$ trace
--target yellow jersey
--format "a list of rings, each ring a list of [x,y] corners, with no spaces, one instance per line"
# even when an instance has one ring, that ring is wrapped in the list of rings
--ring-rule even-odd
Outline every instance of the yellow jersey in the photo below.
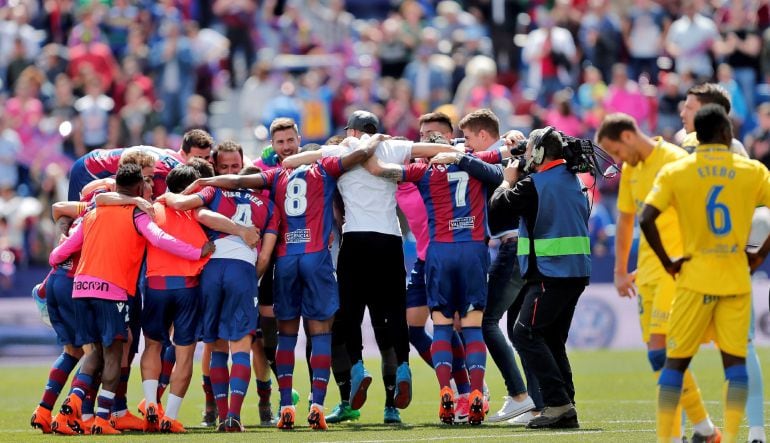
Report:
[[[643,161],[634,166],[627,164],[623,165],[619,187],[617,206],[618,210],[624,213],[640,215],[649,192],[659,171],[665,165],[687,156],[687,152],[675,145],[667,142],[660,137],[656,137],[656,145],[651,154]],[[638,252],[636,284],[641,285],[652,284],[662,277],[668,277],[667,273],[644,237],[640,237]],[[656,225],[660,233],[661,239],[668,253],[672,256],[682,256],[682,243],[677,214],[673,207],[663,211],[656,221]]]
[[[706,144],[697,146],[695,153],[663,167],[645,201],[662,212],[672,206],[678,214],[685,256],[692,258],[683,264],[677,283],[678,287],[711,295],[733,295],[751,292],[749,268],[745,250],[755,208],[759,206],[770,206],[770,172],[760,163],[730,152],[725,145]]]
[[[690,153],[694,152],[697,146],[700,144],[697,138],[697,132],[693,131],[685,134],[681,144],[682,149]],[[733,153],[741,155],[745,157],[749,157],[748,153],[742,143],[736,139],[732,139],[732,142],[730,146],[730,149]]]

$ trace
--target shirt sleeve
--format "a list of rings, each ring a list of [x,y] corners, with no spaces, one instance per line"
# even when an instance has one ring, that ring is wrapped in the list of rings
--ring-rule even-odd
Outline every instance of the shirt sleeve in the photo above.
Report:
[[[179,240],[165,232],[152,221],[145,212],[140,212],[134,215],[134,222],[137,229],[140,234],[145,237],[150,244],[163,250],[183,258],[190,260],[198,260],[201,255],[201,248],[197,248]]]
[[[203,201],[204,205],[208,206],[213,200],[218,189],[211,186],[209,186],[204,188],[196,194]]]
[[[503,179],[503,175],[501,170],[498,166],[487,163],[471,155],[462,155],[458,167],[464,171],[468,172],[473,177],[483,182],[488,185],[499,186]]]
[[[429,167],[428,163],[412,163],[402,167],[403,175],[402,174],[403,181],[416,182],[422,179],[428,171]]]
[[[625,213],[635,214],[636,210],[635,204],[631,192],[631,173],[630,167],[626,164],[624,164],[622,170],[620,180],[617,207],[620,212]]]
[[[84,239],[83,224],[85,223],[80,223],[65,241],[63,242],[52,251],[49,257],[49,265],[54,266],[63,262],[74,253],[80,251],[82,247]]]
[[[658,174],[650,191],[645,200],[645,204],[649,204],[662,212],[666,210],[673,202],[673,190],[671,184],[671,179],[670,168],[665,166]]]
[[[498,148],[488,151],[475,152],[473,155],[482,161],[486,163],[498,164],[502,162],[502,152]]]
[[[264,233],[272,233],[277,235],[280,223],[280,215],[279,211],[277,211],[275,206],[271,202],[268,206],[268,218]]]
[[[758,204],[770,207],[770,173],[762,164],[757,164],[757,166],[762,172],[762,181],[759,193]]]
[[[260,173],[265,183],[265,189],[269,189],[273,187],[275,179],[277,175],[281,170],[281,168],[276,168]]]
[[[325,157],[318,161],[323,169],[330,175],[335,178],[339,178],[345,171],[345,170],[342,164],[342,157]]]
[[[490,199],[489,208],[497,213],[509,213],[511,218],[517,218],[524,215],[527,210],[537,207],[536,201],[537,195],[533,180],[528,176],[518,181],[513,188],[497,188]]]
[[[395,140],[388,140],[380,143],[375,151],[375,155],[382,160],[389,163],[403,164],[408,163],[411,157],[413,142],[409,141]]]

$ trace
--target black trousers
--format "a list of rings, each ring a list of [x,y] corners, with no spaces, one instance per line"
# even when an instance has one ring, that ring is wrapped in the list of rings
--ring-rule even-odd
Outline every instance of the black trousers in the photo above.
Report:
[[[401,237],[373,232],[352,232],[343,234],[337,266],[337,270],[340,298],[340,308],[336,315],[333,330],[333,341],[336,346],[344,343],[352,364],[362,359],[362,335],[361,326],[366,308],[368,307],[372,325],[378,346],[381,351],[393,348],[399,363],[408,362],[409,347],[408,330],[406,322],[406,277]]]
[[[574,402],[575,392],[570,365],[565,346],[576,305],[586,286],[585,279],[556,279],[545,281],[528,281],[523,290],[522,305],[513,332],[512,340],[524,363],[534,374],[538,381],[545,406],[559,406]]]

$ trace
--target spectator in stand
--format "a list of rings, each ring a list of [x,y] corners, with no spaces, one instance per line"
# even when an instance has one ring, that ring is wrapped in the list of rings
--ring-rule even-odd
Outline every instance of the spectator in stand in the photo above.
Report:
[[[265,104],[265,111],[263,114],[263,125],[268,128],[271,122],[277,118],[282,117],[292,118],[297,123],[297,127],[302,127],[302,103],[296,96],[296,87],[292,81],[288,80],[282,83],[280,87],[280,93]]]
[[[136,24],[130,27],[128,38],[128,43],[123,57],[130,56],[134,58],[142,71],[145,72],[149,66],[149,58],[150,50],[146,40],[146,35],[141,26]]]
[[[28,67],[21,75],[16,83],[14,90],[14,96],[8,99],[5,104],[5,116],[9,121],[10,127],[17,132],[23,148],[19,155],[20,165],[20,182],[26,183],[28,179],[29,167],[37,152],[40,147],[32,143],[35,134],[39,131],[38,126],[44,115],[44,108],[42,102],[38,99],[40,88],[45,80],[44,74],[35,67]]]
[[[667,140],[673,140],[674,136],[682,126],[679,107],[686,98],[683,94],[679,76],[675,73],[671,72],[664,75],[659,90],[658,100],[657,133]]]
[[[758,127],[747,136],[744,142],[748,149],[751,158],[758,160],[770,169],[770,103],[764,103],[758,106]]]
[[[435,28],[439,33],[441,39],[450,41],[457,38],[457,33],[467,33],[472,31],[479,26],[477,20],[471,13],[464,11],[461,5],[453,0],[441,0],[436,7],[437,16],[432,21],[431,26]]]
[[[18,183],[17,157],[22,148],[21,142],[18,134],[14,129],[9,126],[10,119],[6,117],[4,109],[0,107],[0,188],[10,188],[15,189]]]
[[[572,111],[572,91],[569,89],[564,89],[554,94],[552,103],[545,115],[544,122],[547,126],[551,126],[568,135],[576,137],[583,137],[586,131],[585,126],[579,117]]]
[[[400,78],[407,64],[411,58],[411,47],[407,38],[409,35],[403,32],[404,24],[402,19],[396,16],[389,18],[382,23],[382,40],[379,46],[378,56],[382,67],[381,76],[388,77]]]
[[[86,80],[85,89],[86,95],[75,102],[74,107],[78,114],[74,124],[74,141],[78,158],[95,149],[104,148],[110,140],[110,117],[114,107],[114,101],[108,96],[104,94],[104,86],[98,77],[94,76]]]
[[[400,79],[394,84],[392,97],[387,103],[385,109],[385,115],[382,121],[385,132],[392,136],[401,136],[411,140],[419,139],[419,121],[420,113],[417,108],[411,101],[411,89],[409,84],[405,79]]]
[[[151,102],[144,95],[141,86],[136,83],[129,83],[125,93],[125,103],[118,113],[119,125],[119,136],[116,145],[122,147],[141,145],[145,145],[145,136],[151,128],[153,117],[153,111]]]
[[[44,71],[47,81],[52,84],[54,83],[56,78],[61,74],[66,74],[67,70],[67,54],[66,49],[62,46],[54,43],[46,45],[43,49],[43,57],[38,58],[37,66]]]
[[[142,92],[142,95],[152,104],[156,102],[153,80],[142,72],[139,64],[136,58],[132,56],[126,56],[122,62],[122,70],[119,71],[119,79],[114,86],[111,95],[115,102],[115,111],[119,113],[125,102],[125,96],[127,89],[130,84],[134,84],[138,86]]]
[[[333,133],[331,106],[335,89],[334,84],[325,83],[324,74],[319,70],[309,70],[302,78],[302,87],[298,89],[297,98],[302,102],[302,126],[300,127],[302,139],[305,143],[316,143],[321,144]]]
[[[245,127],[252,130],[266,119],[263,116],[266,110],[265,106],[254,106],[258,103],[268,103],[276,93],[277,86],[271,77],[270,63],[266,60],[261,60],[251,67],[251,74],[244,84],[240,94],[239,110]]]
[[[543,7],[537,10],[537,18],[538,28],[528,34],[521,58],[529,65],[527,85],[530,89],[538,91],[537,102],[542,107],[547,107],[553,94],[571,84],[570,71],[576,56],[576,48],[572,35],[567,29],[556,26],[553,19]]]
[[[125,54],[127,44],[131,26],[136,21],[139,14],[139,9],[128,0],[115,0],[113,4],[108,10],[104,26],[107,31],[107,37],[108,43],[115,57],[121,59]]]
[[[225,25],[226,29],[225,35],[230,42],[230,49],[228,59],[228,68],[230,72],[230,82],[232,87],[242,83],[237,81],[233,63],[236,52],[242,51],[246,61],[246,68],[251,67],[255,60],[255,51],[252,39],[251,31],[255,26],[254,17],[257,7],[255,0],[215,0],[213,7],[213,11]]]
[[[70,62],[68,68],[68,74],[74,80],[76,87],[80,88],[84,87],[86,78],[94,74],[99,76],[102,84],[108,87],[112,84],[119,71],[119,67],[113,56],[109,46],[101,42],[91,39],[90,35],[84,34],[77,45],[70,45],[69,56],[70,54]]]
[[[34,59],[40,52],[39,42],[41,40],[37,32],[29,23],[29,18],[26,5],[22,2],[13,7],[0,8],[0,81],[5,79],[5,71],[13,56],[17,38],[22,39],[26,59]]]
[[[329,0],[325,5],[317,0],[307,0],[307,6],[304,10],[315,34],[317,34],[319,42],[325,49],[329,53],[335,53],[342,54],[348,52],[352,41],[351,34],[355,17],[345,10],[345,0]]]
[[[715,47],[718,54],[723,56],[726,63],[732,68],[735,79],[740,87],[747,108],[753,110],[755,102],[756,74],[758,66],[758,57],[762,48],[762,41],[755,25],[752,21],[756,16],[747,12],[744,8],[743,2],[734,1],[729,10],[729,19],[721,41]]]
[[[607,95],[605,99],[605,108],[608,113],[623,112],[633,117],[641,126],[645,126],[650,112],[649,102],[646,96],[643,95],[638,83],[628,78],[627,71],[627,66],[623,64],[615,64],[612,70],[612,81],[609,86]]]
[[[475,110],[484,108],[489,109],[502,120],[500,122],[502,127],[506,128],[511,126],[510,118],[513,114],[512,92],[505,86],[497,82],[497,71],[495,61],[489,57],[483,56],[476,56],[474,59],[484,58],[488,62],[484,65],[486,69],[479,69],[476,73],[476,84],[470,91],[468,104],[463,114],[466,114]]]
[[[27,58],[26,53],[22,39],[17,37],[14,40],[13,50],[11,58],[6,69],[5,81],[9,89],[13,91],[16,81],[25,69],[33,64],[33,59]]]
[[[610,8],[610,2],[606,0],[589,0],[589,9],[583,17],[579,34],[579,38],[584,55],[587,60],[601,71],[604,80],[610,79],[612,67],[620,60],[622,47],[621,20]]]
[[[162,122],[169,131],[175,128],[182,122],[182,114],[188,99],[193,93],[195,85],[195,56],[191,49],[190,43],[186,36],[182,34],[180,25],[172,21],[167,21],[161,31],[163,38],[152,46],[150,56],[150,66],[154,69],[156,76],[156,87],[163,105],[161,113]]]
[[[75,97],[72,86],[72,82],[66,74],[59,74],[54,81],[54,95],[48,107],[50,114],[53,118],[62,140],[62,144],[61,148],[63,153],[73,159],[77,158],[72,133],[73,123],[76,119],[77,113],[74,106],[75,101]]]
[[[652,0],[635,0],[633,5],[630,9],[624,24],[624,30],[623,35],[625,44],[628,50],[630,62],[630,78],[638,79],[645,72],[653,84],[658,84],[658,58],[662,55],[663,43],[665,39],[665,35],[671,23],[663,8]]]
[[[211,132],[208,120],[208,106],[204,97],[196,94],[189,96],[186,106],[186,110],[181,124],[184,133],[185,133],[193,129],[201,129],[209,133]]]
[[[584,123],[593,130],[597,128],[604,116],[604,101],[608,90],[607,86],[602,79],[601,72],[596,68],[592,66],[586,66],[583,70],[583,83],[578,87],[577,98],[577,102],[582,111]]]
[[[421,38],[422,30],[425,25],[423,20],[427,19],[423,6],[414,0],[406,0],[400,4],[399,13],[403,19],[402,28],[402,37],[410,49],[410,53],[414,52],[419,44]]]
[[[739,85],[734,78],[734,72],[731,66],[725,63],[721,63],[717,69],[717,78],[718,82],[728,93],[730,100],[731,107],[729,115],[733,123],[733,131],[737,134],[743,134],[742,130],[751,118],[751,112],[747,105],[746,101]]]
[[[701,0],[684,0],[682,4],[683,15],[672,23],[666,38],[666,51],[674,58],[676,71],[680,74],[690,72],[697,77],[709,80],[713,74],[713,69],[709,52],[711,51],[714,45],[719,39],[719,33],[713,20],[701,14],[702,4]]]
[[[47,0],[43,2],[44,10],[42,20],[42,27],[46,34],[45,44],[55,43],[61,45],[66,45],[67,39],[76,21],[74,11],[74,2],[71,0]]]
[[[104,43],[105,39],[102,34],[100,26],[103,6],[98,3],[92,3],[80,8],[78,20],[69,34],[68,43],[67,43],[70,48],[89,42],[97,42]]]
[[[420,114],[427,112],[449,101],[449,89],[451,81],[447,73],[430,62],[431,55],[437,52],[439,33],[434,28],[425,28],[422,33],[422,40],[416,51],[416,58],[407,65],[404,71],[404,77],[410,83],[415,103],[418,107]]]

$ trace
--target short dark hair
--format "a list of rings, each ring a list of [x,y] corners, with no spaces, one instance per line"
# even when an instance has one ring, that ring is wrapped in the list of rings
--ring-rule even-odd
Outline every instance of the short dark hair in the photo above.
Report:
[[[500,126],[498,117],[489,109],[484,108],[474,111],[468,114],[461,119],[458,126],[463,130],[468,129],[475,133],[484,130],[489,133],[493,137],[499,137],[499,128]]]
[[[430,113],[424,114],[419,118],[419,124],[421,125],[425,123],[431,123],[433,122],[443,124],[447,126],[449,131],[447,132],[453,132],[454,129],[452,123],[451,118],[446,114],[442,112],[434,112]]]
[[[709,104],[714,104],[722,106],[728,115],[731,110],[731,104],[729,94],[721,85],[713,83],[704,83],[702,84],[696,85],[688,89],[687,94],[695,96],[702,105]]]
[[[242,145],[232,140],[225,140],[217,145],[212,154],[212,158],[215,164],[218,157],[218,152],[238,152],[242,160],[243,158],[243,150]]]
[[[213,165],[207,161],[203,159],[195,157],[188,160],[186,164],[194,168],[199,174],[201,178],[207,178],[215,176],[215,171]]]
[[[639,132],[639,129],[634,119],[630,115],[623,113],[613,113],[604,117],[596,133],[596,140],[608,139],[615,141],[619,140],[623,131]]]
[[[715,104],[707,104],[700,108],[696,113],[694,119],[694,126],[698,136],[700,144],[717,143],[730,145],[732,137],[732,126],[728,115],[723,106]],[[730,134],[729,138],[725,134]]]
[[[209,149],[213,148],[215,142],[212,136],[204,130],[200,129],[192,129],[184,134],[181,147],[182,151],[189,155],[192,148],[196,147],[200,149]]]
[[[271,122],[269,130],[271,138],[273,137],[276,132],[284,130],[293,129],[299,134],[298,126],[294,120],[290,118],[285,117],[281,117],[275,119]]]
[[[168,190],[173,193],[180,193],[201,176],[197,169],[189,165],[180,165],[170,171],[166,178],[166,183]]]
[[[239,173],[238,175],[250,175],[257,174],[262,172],[262,170],[260,167],[252,165],[248,165],[250,166],[245,166]]]
[[[120,166],[119,167],[115,177],[117,187],[128,187],[133,186],[143,181],[142,168],[140,165],[133,163],[127,163]]]

